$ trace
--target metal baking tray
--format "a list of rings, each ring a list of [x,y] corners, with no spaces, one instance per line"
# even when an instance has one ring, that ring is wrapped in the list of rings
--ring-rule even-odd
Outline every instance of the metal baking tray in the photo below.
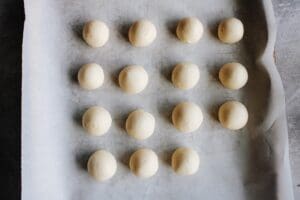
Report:
[[[207,0],[203,1],[185,0],[141,0],[137,1],[123,0],[39,0],[25,0],[25,8],[26,16],[23,45],[22,118],[22,199],[73,199],[198,199],[278,199],[284,200],[293,199],[290,175],[284,97],[282,84],[273,59],[273,53],[276,31],[272,5],[270,0],[237,1],[233,0]],[[188,99],[200,105],[204,114],[204,122],[199,130],[190,134],[180,134],[170,123],[170,114],[175,104]],[[97,149],[106,149],[114,154],[118,162],[117,174],[107,182],[99,183],[90,178],[86,170],[86,163],[89,155]],[[156,117],[156,129],[152,137],[144,141],[137,141],[129,137],[124,130],[124,122],[129,112],[137,108],[144,108]],[[217,109],[224,101],[233,99],[243,102],[249,110],[249,121],[246,127],[239,131],[231,131],[223,129],[216,118]],[[80,123],[82,114],[89,106],[100,105],[108,109],[113,118],[113,123],[108,134],[101,137],[91,137],[84,133]],[[144,66],[150,76],[148,88],[139,95],[126,95],[117,86],[117,75],[123,67],[130,64],[139,64]],[[156,176],[145,180],[135,177],[128,168],[128,160],[131,153],[139,147],[151,148],[159,155],[160,166]],[[198,173],[187,177],[176,176],[170,166],[170,157],[173,150],[180,146],[188,146],[194,148],[200,154],[201,164]],[[174,88],[170,82],[170,72],[174,65],[182,61],[190,61],[200,66],[201,75],[199,84],[192,91],[181,91]],[[222,64],[234,61],[244,64],[249,72],[249,82],[243,89],[236,91],[225,90],[218,81],[217,73]],[[158,36],[152,45],[146,48],[133,48],[127,40],[127,32],[131,23],[142,18],[149,18],[157,26]],[[105,83],[101,89],[91,92],[80,89],[75,79],[79,66],[89,62],[96,62],[103,66],[105,73]],[[88,47],[81,38],[82,25],[90,19],[101,19],[107,23],[111,33],[109,41],[103,48],[93,49]],[[204,25],[205,33],[200,42],[194,45],[183,44],[175,37],[174,30],[178,20],[188,16],[198,17]],[[240,18],[245,25],[245,34],[242,41],[233,45],[225,45],[218,40],[216,35],[218,22],[222,19],[234,16]]]

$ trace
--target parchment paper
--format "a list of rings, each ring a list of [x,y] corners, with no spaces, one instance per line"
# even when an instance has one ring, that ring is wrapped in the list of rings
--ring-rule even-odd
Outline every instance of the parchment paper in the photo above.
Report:
[[[276,32],[271,1],[249,1],[215,0],[200,1],[144,0],[137,1],[123,0],[25,0],[26,19],[24,32],[23,59],[22,122],[22,200],[45,199],[92,199],[238,199],[277,199],[284,200],[293,199],[290,174],[284,98],[282,84],[273,60],[273,50]],[[171,111],[176,104],[186,100],[190,100],[200,105],[204,114],[204,121],[200,129],[193,134],[179,134],[170,122]],[[97,149],[105,149],[113,153],[118,161],[118,169],[116,175],[109,181],[102,183],[95,182],[87,173],[85,167],[89,155]],[[216,118],[218,108],[224,101],[232,99],[239,100],[247,106],[249,111],[249,122],[246,128],[239,131],[231,131],[223,129]],[[124,130],[124,123],[128,113],[137,108],[142,108],[152,113],[156,119],[156,127],[154,135],[146,141],[137,141],[129,137]],[[108,134],[102,137],[91,137],[86,135],[80,124],[82,114],[89,106],[100,105],[108,109],[114,120]],[[151,148],[159,155],[160,167],[158,173],[152,178],[145,180],[135,177],[128,168],[128,160],[131,153],[139,147]],[[144,66],[150,77],[149,85],[141,94],[132,96],[122,93],[117,84],[117,77],[120,70],[128,64],[139,64]],[[198,151],[202,163],[197,174],[186,177],[176,176],[170,166],[170,156],[174,149],[181,146],[189,146]],[[246,66],[249,73],[249,81],[246,87],[238,91],[230,91],[221,86],[217,78],[217,71],[225,62],[238,61]],[[170,81],[170,73],[174,65],[182,61],[189,61],[200,65],[201,79],[198,85],[192,91],[181,91],[174,88]],[[148,18],[157,26],[158,37],[149,48],[134,48],[128,43],[126,34],[131,23],[142,18]],[[76,74],[81,65],[90,62],[96,62],[103,66],[105,73],[105,84],[101,89],[91,92],[81,90],[76,82]],[[93,19],[99,19],[107,22],[111,33],[109,41],[103,48],[93,49],[87,46],[81,39],[81,30],[84,23]],[[198,44],[188,45],[181,43],[174,34],[177,21],[185,16],[197,16],[205,26],[204,36]],[[234,45],[226,45],[219,42],[216,36],[217,25],[220,20],[232,16],[238,16],[245,24],[245,36],[242,42]]]

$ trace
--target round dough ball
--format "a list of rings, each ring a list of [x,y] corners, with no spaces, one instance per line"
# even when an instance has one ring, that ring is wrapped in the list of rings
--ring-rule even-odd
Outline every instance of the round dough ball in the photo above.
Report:
[[[129,40],[133,46],[140,47],[144,47],[149,45],[155,40],[157,33],[156,29],[154,25],[151,21],[147,20],[141,20],[136,22],[130,27],[129,32]]]
[[[181,147],[181,148],[176,149],[175,151],[172,155],[172,159],[171,164],[174,171],[179,175],[190,175],[195,174],[198,170],[200,162],[199,156],[198,155],[196,151],[190,148]]]
[[[221,123],[223,127],[233,130],[237,130],[242,128],[247,124],[248,118],[248,112],[246,107],[241,103],[237,101],[228,101],[222,105],[219,109],[218,115],[220,123]]]
[[[82,125],[85,129],[90,135],[99,136],[100,136],[106,133],[109,129],[111,125],[112,121],[112,119],[110,113],[105,109],[102,107],[96,106],[88,109],[84,114],[82,120]]]
[[[190,89],[194,87],[197,83],[199,79],[200,75],[199,69],[197,65],[190,63],[178,63],[173,70],[172,75],[172,81],[175,87],[176,87],[180,89]]]
[[[146,88],[148,81],[148,75],[147,73],[142,66],[132,65],[133,66],[128,66],[126,67],[120,72],[119,77],[119,84],[122,89],[126,92],[131,94],[135,94],[140,92]]]
[[[155,118],[149,113],[141,109],[138,109],[129,114],[129,115],[126,121],[126,130],[128,134],[137,139],[142,140],[143,140],[149,137],[153,134],[155,126]]]
[[[220,81],[224,86],[225,87],[230,89],[235,90],[242,88],[247,82],[248,78],[248,74],[246,68],[242,65],[239,63],[228,63],[224,65],[223,65],[219,72],[219,77]]]
[[[104,73],[102,68],[100,65],[93,63],[89,63],[91,64],[86,64],[81,67],[78,73],[78,78],[79,84],[83,89],[92,90],[99,88],[103,83],[104,81]]]
[[[176,33],[179,39],[184,42],[187,43],[197,43],[201,38],[203,34],[203,26],[202,24],[197,18],[193,17],[188,17],[190,18],[185,18],[179,21],[179,22],[177,26]]]
[[[158,158],[155,152],[150,149],[139,149],[131,155],[129,165],[132,172],[137,176],[143,178],[148,178],[154,175],[157,171],[159,166],[158,159]]]
[[[200,126],[203,120],[203,115],[201,110],[197,104],[190,102],[182,102],[175,107],[172,113],[172,121],[175,127],[180,131],[184,133],[192,132],[198,129]]]
[[[219,24],[218,29],[218,36],[221,41],[228,44],[235,43],[239,41],[243,38],[244,30],[243,24],[239,19],[235,18],[229,18],[224,20]]]
[[[83,38],[89,46],[95,48],[103,46],[108,41],[109,37],[109,29],[105,23],[101,21],[94,20],[85,24],[83,30]]]
[[[104,181],[110,179],[115,173],[117,169],[117,164],[116,160],[113,155],[109,152],[104,150],[98,150],[91,155],[88,161],[87,166],[88,173],[94,178],[99,181]]]

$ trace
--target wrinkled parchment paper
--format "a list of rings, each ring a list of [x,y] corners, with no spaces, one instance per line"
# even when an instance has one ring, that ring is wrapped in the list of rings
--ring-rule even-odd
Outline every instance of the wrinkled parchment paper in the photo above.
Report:
[[[275,199],[286,200],[293,199],[290,174],[284,98],[282,84],[273,60],[273,50],[276,30],[270,0],[260,1],[208,0],[204,1],[182,0],[141,0],[137,1],[123,0],[25,0],[26,19],[24,33],[23,62],[22,121],[22,200],[47,199],[75,200],[84,199],[92,200],[105,199],[227,199],[235,200],[248,199]],[[204,114],[204,122],[199,130],[190,134],[181,134],[171,125],[170,116],[173,107],[178,103],[187,99],[200,105]],[[97,149],[105,149],[113,153],[118,161],[118,169],[116,175],[109,181],[102,183],[95,182],[86,172],[86,163],[90,154]],[[218,108],[224,101],[234,99],[242,102],[249,108],[249,122],[246,128],[239,131],[229,131],[221,127],[216,118]],[[146,141],[137,141],[127,136],[124,130],[124,124],[127,114],[137,108],[142,108],[152,113],[156,119],[156,127],[154,135]],[[102,137],[91,137],[86,135],[80,124],[82,114],[89,106],[100,105],[108,109],[114,119],[109,133]],[[150,80],[146,90],[140,94],[131,96],[123,93],[117,85],[117,76],[120,70],[128,64],[142,64],[149,74]],[[135,177],[128,168],[128,160],[131,153],[139,147],[151,148],[159,155],[160,165],[158,173],[152,178],[145,180]],[[201,159],[201,167],[196,175],[185,177],[176,176],[170,166],[170,157],[173,150],[180,146],[189,146],[198,151]],[[199,65],[201,72],[201,80],[194,90],[181,91],[174,88],[170,82],[170,73],[175,63],[188,60]],[[217,73],[222,64],[233,61],[240,62],[246,66],[249,73],[249,81],[246,87],[238,91],[231,91],[223,88],[218,81]],[[158,37],[152,45],[146,48],[134,48],[127,42],[127,31],[132,22],[142,18],[149,18],[158,29]],[[105,84],[101,89],[90,92],[80,89],[76,81],[76,74],[81,65],[90,62],[96,62],[103,66],[105,73]],[[104,47],[96,49],[89,48],[81,39],[81,30],[84,23],[93,19],[101,19],[110,27],[110,40]],[[178,19],[188,16],[197,16],[205,26],[204,36],[198,44],[188,45],[179,42],[174,33]],[[242,42],[232,45],[221,44],[216,37],[217,24],[222,18],[237,16],[245,23],[245,36]]]

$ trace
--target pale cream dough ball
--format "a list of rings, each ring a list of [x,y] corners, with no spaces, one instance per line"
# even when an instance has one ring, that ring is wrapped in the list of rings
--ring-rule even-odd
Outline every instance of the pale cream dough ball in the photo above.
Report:
[[[176,174],[181,175],[190,175],[195,174],[198,170],[200,164],[200,160],[197,152],[194,150],[190,148],[181,147],[181,148],[176,149],[174,153],[172,154],[172,158],[171,162],[172,167]]]
[[[141,109],[139,109],[130,113],[126,121],[126,130],[128,134],[136,139],[141,140],[147,139],[149,137],[153,134],[155,126],[155,119],[152,114],[149,113]]]
[[[117,163],[115,158],[110,152],[103,150],[99,150],[95,152],[94,152],[90,157],[87,164],[87,168],[88,172],[92,177],[98,181],[104,181],[110,179],[115,173],[117,169]]]
[[[248,79],[248,75],[247,71],[245,67],[239,63],[228,63],[224,65],[223,65],[219,72],[219,77],[220,81],[223,85],[225,87],[229,89],[236,90],[241,88],[246,84]]]
[[[193,17],[190,17],[180,20],[177,26],[176,33],[179,39],[184,42],[187,43],[197,43],[201,38],[203,34],[203,26],[202,24],[197,18]]]
[[[147,149],[143,148],[145,149],[140,149],[135,152],[131,155],[129,165],[132,172],[137,176],[143,178],[148,178],[156,174],[157,171],[159,167],[158,158],[155,152],[150,149]]]
[[[222,105],[219,109],[218,115],[220,123],[221,123],[223,127],[233,130],[237,130],[242,128],[247,124],[248,118],[248,112],[246,107],[241,103],[237,101],[228,101]]]
[[[130,27],[128,35],[129,36],[129,40],[133,46],[138,47],[144,47],[149,45],[155,40],[157,33],[156,29],[154,25],[151,21],[147,20],[140,20],[136,22]]]
[[[239,41],[243,38],[244,32],[244,28],[243,24],[239,19],[235,18],[229,18],[224,20],[219,24],[218,29],[218,36],[219,38],[222,42],[230,44],[235,43]]]
[[[101,47],[108,41],[109,37],[109,29],[105,23],[101,21],[93,20],[94,21],[90,21],[85,24],[83,30],[83,38],[88,45],[94,48]]]
[[[193,88],[198,82],[199,81],[200,73],[198,66],[194,64],[190,63],[178,63],[173,70],[172,75],[172,81],[175,87],[186,90],[189,89]]]
[[[145,89],[148,83],[148,75],[144,68],[142,66],[134,65],[133,65],[125,67],[120,73],[119,76],[119,84],[120,86],[126,93],[133,94],[139,93]]]
[[[200,126],[203,120],[203,115],[201,110],[199,106],[194,103],[190,102],[183,102],[181,103],[177,104],[172,113],[172,121],[174,126],[180,131],[184,133],[192,132],[197,130]]]
[[[89,108],[84,114],[82,118],[82,124],[83,128],[87,131],[88,134],[95,136],[100,136],[105,134],[109,129],[111,125],[112,121],[112,119],[110,113],[104,108],[99,106],[96,106]]]
[[[103,70],[101,66],[95,63],[89,63],[91,64],[86,64],[81,67],[78,73],[78,81],[81,88],[88,90],[93,90],[98,88],[101,87],[104,81],[104,74]]]

